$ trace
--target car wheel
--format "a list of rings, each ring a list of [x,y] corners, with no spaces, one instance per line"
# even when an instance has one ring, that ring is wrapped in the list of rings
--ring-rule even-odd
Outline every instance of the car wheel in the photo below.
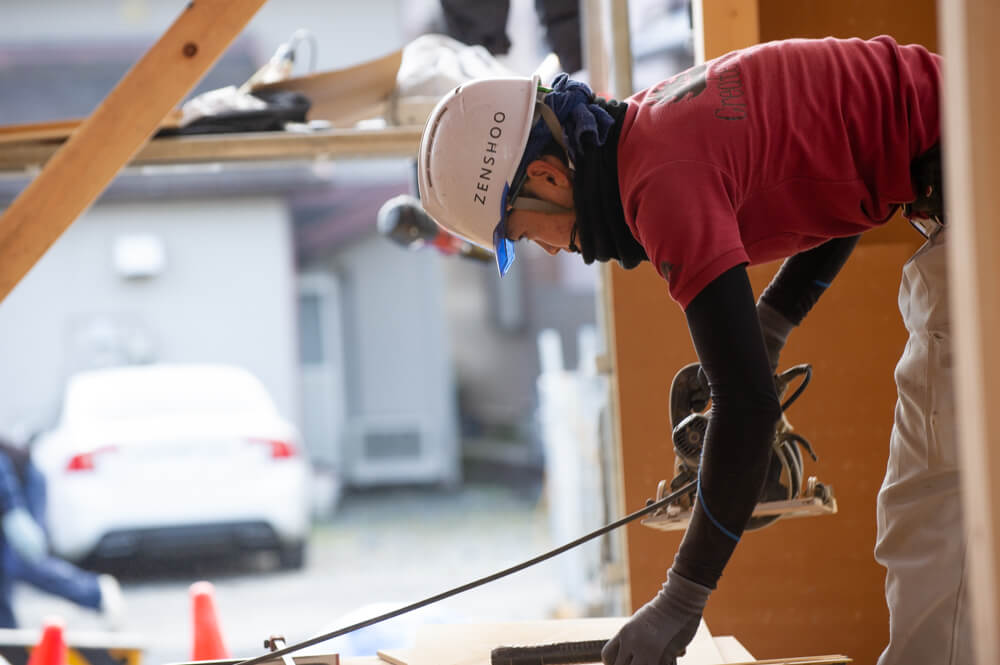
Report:
[[[305,542],[300,541],[292,544],[283,546],[278,552],[279,562],[279,568],[287,570],[297,570],[303,568],[305,561],[305,551],[306,547]]]

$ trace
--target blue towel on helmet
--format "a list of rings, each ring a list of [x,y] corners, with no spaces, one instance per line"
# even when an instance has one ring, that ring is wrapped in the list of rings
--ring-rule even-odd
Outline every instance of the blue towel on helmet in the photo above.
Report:
[[[564,139],[571,157],[575,161],[584,148],[584,141],[599,146],[603,145],[607,138],[609,128],[614,124],[613,118],[602,108],[593,102],[594,95],[591,89],[585,83],[570,79],[566,73],[557,75],[552,84],[552,91],[545,96],[544,103],[552,109],[564,131]],[[552,137],[550,130],[544,121],[539,119],[532,128],[518,172],[521,173],[531,161],[537,158]]]

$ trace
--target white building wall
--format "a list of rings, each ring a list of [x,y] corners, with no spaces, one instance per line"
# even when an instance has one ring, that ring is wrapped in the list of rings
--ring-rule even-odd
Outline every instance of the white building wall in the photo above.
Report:
[[[77,220],[0,305],[0,432],[11,430],[16,424],[34,424],[53,407],[67,371],[99,362],[93,342],[113,336],[127,339],[133,354],[163,361],[226,362],[242,365],[259,377],[271,392],[282,414],[295,422],[299,420],[295,323],[295,288],[289,216],[281,199],[271,197],[221,200],[188,200],[98,205]],[[117,274],[112,256],[116,238],[147,233],[162,240],[166,263],[160,275],[133,281]]]

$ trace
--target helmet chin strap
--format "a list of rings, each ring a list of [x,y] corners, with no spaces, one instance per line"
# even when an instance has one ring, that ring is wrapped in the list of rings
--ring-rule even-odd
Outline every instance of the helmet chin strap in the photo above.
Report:
[[[546,200],[522,196],[518,196],[512,204],[512,208],[519,210],[534,211],[557,214],[570,213],[574,212],[574,208],[568,208]]]
[[[553,110],[542,101],[543,96],[540,91],[535,107],[536,121],[539,114],[547,126],[553,137],[562,148],[566,158],[568,166],[571,170],[575,171],[575,167],[563,135],[563,129]]]
[[[563,130],[553,110],[542,101],[546,93],[539,89],[535,109],[535,122],[537,122],[539,115],[546,124],[555,140],[562,147],[569,169],[575,171],[574,165],[563,136]],[[513,202],[512,209],[534,211],[556,214],[573,213],[575,209],[565,207],[546,200],[521,196],[517,196]]]
[[[547,91],[540,88],[535,99],[535,114],[532,122],[532,126],[541,118],[552,134],[552,136],[563,150],[570,171],[575,171],[573,160],[569,155],[569,151],[566,147],[566,141],[563,137],[563,130],[555,113],[544,101]],[[523,196],[516,196],[511,206],[515,210],[528,210],[556,214],[574,213],[573,208],[567,208],[551,201]]]

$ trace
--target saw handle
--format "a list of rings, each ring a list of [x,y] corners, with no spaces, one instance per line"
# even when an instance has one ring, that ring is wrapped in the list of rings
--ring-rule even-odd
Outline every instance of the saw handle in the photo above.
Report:
[[[682,420],[691,414],[704,411],[707,407],[710,397],[710,391],[705,375],[701,372],[699,363],[690,363],[676,373],[672,382],[669,397],[671,425],[671,429],[676,428]]]
[[[775,385],[779,398],[783,397],[785,392],[793,380],[801,376],[802,378],[799,384],[790,396],[781,405],[782,412],[786,411],[798,398],[802,393],[811,380],[812,373],[812,369],[811,365],[806,363],[794,366],[775,376]]]
[[[491,651],[491,665],[569,665],[587,663],[602,663],[601,653],[608,640],[593,640],[587,641],[569,642],[527,647],[515,647],[503,646],[495,648]]]

